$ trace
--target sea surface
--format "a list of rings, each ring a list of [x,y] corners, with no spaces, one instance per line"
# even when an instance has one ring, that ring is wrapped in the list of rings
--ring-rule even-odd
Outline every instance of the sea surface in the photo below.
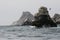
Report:
[[[32,28],[32,26],[0,26],[0,40],[60,40],[60,25],[57,26],[59,27],[55,27],[45,28],[37,28],[39,29],[35,28]]]

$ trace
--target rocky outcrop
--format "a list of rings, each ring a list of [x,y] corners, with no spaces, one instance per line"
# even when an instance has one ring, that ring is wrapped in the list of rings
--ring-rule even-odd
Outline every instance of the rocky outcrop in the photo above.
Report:
[[[49,13],[46,7],[42,7],[40,8],[38,13],[36,13],[35,17],[35,21],[32,22],[32,26],[33,25],[39,28],[40,26],[41,28],[44,24],[46,27],[56,27],[57,26],[55,22],[50,18]]]
[[[58,24],[60,24],[60,14],[55,14],[52,19]]]
[[[39,12],[34,15],[36,16],[34,16],[29,12],[23,12],[23,13],[19,20],[13,23],[15,25],[19,26],[23,25],[21,26],[28,25],[36,26],[37,28],[42,27],[45,25],[45,27],[57,27],[57,25],[55,21],[54,22],[55,19],[56,18],[52,18],[54,19],[53,21],[51,17],[50,19],[50,17],[49,12],[46,7],[40,7],[38,11]]]
[[[19,25],[17,26],[22,25],[30,25],[33,20],[34,20],[34,17],[30,12],[26,11],[28,12],[23,12],[23,14],[22,15],[18,21],[14,22],[14,25]]]

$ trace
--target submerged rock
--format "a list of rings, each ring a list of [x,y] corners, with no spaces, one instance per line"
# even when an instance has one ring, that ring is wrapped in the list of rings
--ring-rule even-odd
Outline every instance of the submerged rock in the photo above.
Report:
[[[36,13],[35,17],[35,21],[32,22],[32,25],[39,27],[42,27],[44,24],[47,28],[48,26],[51,27],[56,27],[57,26],[55,22],[50,18],[49,13],[46,7],[42,7],[40,8],[38,13]]]

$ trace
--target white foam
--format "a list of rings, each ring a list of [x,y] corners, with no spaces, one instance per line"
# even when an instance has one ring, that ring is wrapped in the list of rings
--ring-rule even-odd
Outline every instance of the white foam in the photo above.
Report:
[[[30,28],[35,28],[35,26],[30,26]]]

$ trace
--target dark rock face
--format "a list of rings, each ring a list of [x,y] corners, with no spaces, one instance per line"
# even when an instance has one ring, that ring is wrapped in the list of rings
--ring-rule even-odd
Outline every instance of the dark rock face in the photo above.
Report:
[[[47,27],[57,27],[56,23],[50,18],[48,11],[46,7],[42,7],[38,10],[40,11],[35,15],[35,21],[32,22],[32,25],[39,27],[42,27],[44,25]]]
[[[60,24],[60,14],[55,14],[52,19],[58,24]]]

